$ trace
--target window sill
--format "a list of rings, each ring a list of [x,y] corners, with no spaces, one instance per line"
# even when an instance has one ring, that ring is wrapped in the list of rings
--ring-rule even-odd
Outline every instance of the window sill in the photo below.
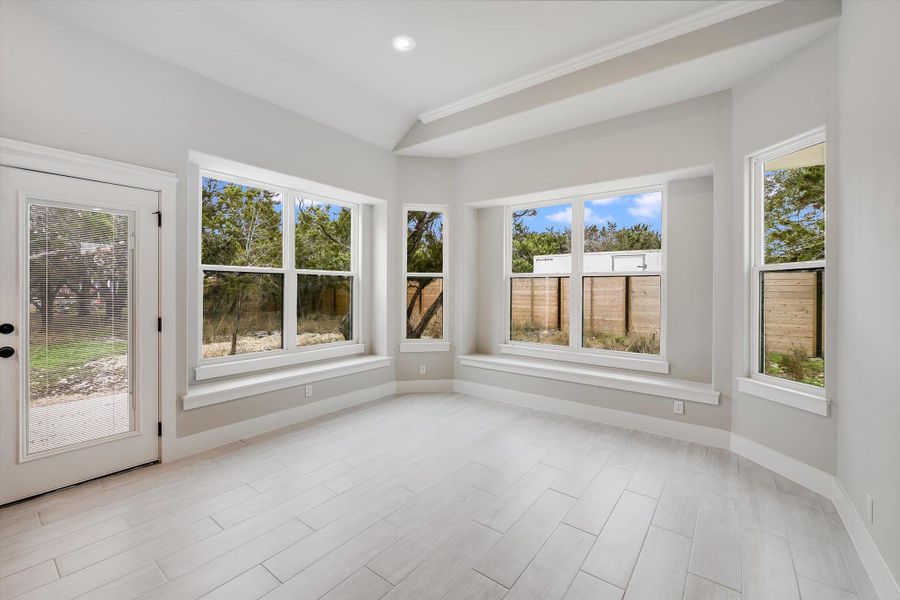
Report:
[[[625,373],[571,365],[553,364],[536,360],[529,360],[491,355],[465,355],[460,357],[460,365],[594,386],[652,395],[712,405],[719,405],[719,394],[710,384],[706,384],[675,379]]]
[[[365,350],[365,344],[341,343],[342,344],[316,349],[310,349],[279,353],[267,356],[239,358],[203,364],[195,368],[195,380],[201,381],[240,374],[250,373],[329,359],[363,354]]]
[[[823,416],[829,416],[830,402],[823,395],[804,392],[747,377],[736,377],[738,391],[774,402]]]
[[[293,368],[271,373],[249,375],[238,379],[202,384],[191,386],[183,398],[183,410],[189,410],[251,396],[325,380],[387,367],[391,365],[391,357],[369,355],[315,365]]]
[[[448,352],[450,349],[450,343],[446,341],[408,341],[401,342],[399,349],[401,353],[441,352]]]
[[[559,350],[511,344],[500,344],[500,354],[506,354],[574,363],[619,368],[665,374],[669,374],[669,362],[659,358],[621,356],[608,354],[598,354],[587,352],[576,352],[568,350]]]

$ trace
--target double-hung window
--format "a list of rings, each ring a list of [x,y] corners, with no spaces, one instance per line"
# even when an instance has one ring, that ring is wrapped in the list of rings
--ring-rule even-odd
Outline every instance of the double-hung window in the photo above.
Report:
[[[825,386],[824,335],[825,235],[825,132],[817,132],[756,156],[751,160],[753,211],[753,261],[751,293],[751,377],[804,391]]]
[[[614,357],[633,358],[644,356],[656,364],[647,370],[661,370],[664,333],[661,316],[664,296],[663,223],[664,189],[657,187],[610,195],[588,196],[551,204],[511,207],[508,212],[507,262],[508,298],[508,345],[502,348],[503,352],[539,355],[537,349],[576,351],[582,356],[577,361],[642,368],[636,361],[616,361]]]
[[[201,175],[201,272],[200,366],[249,358],[279,357],[275,363],[257,364],[257,369],[328,357],[315,350],[343,347],[333,355],[342,355],[358,338],[358,207],[350,204],[205,171]]]
[[[445,295],[447,291],[447,273],[446,238],[447,232],[446,209],[432,206],[406,206],[404,210],[405,230],[405,241],[403,257],[403,278],[405,290],[404,344],[400,348],[405,351],[420,349],[444,349],[445,344],[436,345],[432,342],[446,342],[446,328]]]

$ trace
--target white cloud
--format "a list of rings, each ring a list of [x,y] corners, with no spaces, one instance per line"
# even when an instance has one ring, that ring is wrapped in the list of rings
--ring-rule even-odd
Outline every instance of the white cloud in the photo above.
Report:
[[[585,206],[585,223],[590,224],[603,225],[614,219],[611,215],[604,216],[599,214],[592,209],[588,206]]]
[[[566,209],[547,215],[546,218],[551,221],[561,223],[571,223],[572,217],[572,211],[571,207],[567,207]]]
[[[617,197],[609,197],[605,198],[602,198],[589,201],[589,204],[596,206],[601,206],[611,204],[616,202],[621,198]]]
[[[640,219],[644,219],[648,220],[657,218],[661,212],[661,194],[658,192],[649,192],[636,196],[632,201],[632,206],[628,208],[628,212],[633,216]]]

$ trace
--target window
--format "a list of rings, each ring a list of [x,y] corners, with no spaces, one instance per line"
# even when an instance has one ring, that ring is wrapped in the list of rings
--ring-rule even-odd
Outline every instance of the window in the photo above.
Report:
[[[512,208],[509,213],[509,340],[511,344],[540,345],[606,354],[621,353],[657,356],[662,355],[663,243],[663,189],[656,188],[625,194],[589,197],[548,205]]]
[[[445,249],[446,227],[446,210],[430,207],[407,207],[405,211],[406,226],[404,264],[405,298],[405,340],[446,340],[445,306],[444,299],[447,278]]]
[[[202,328],[200,356],[203,361],[263,353],[301,352],[314,347],[347,344],[356,339],[355,306],[357,279],[357,262],[355,238],[357,208],[352,205],[205,172],[201,178],[201,236]]]
[[[753,374],[824,389],[824,370],[825,197],[825,145],[823,133],[817,133],[753,158],[754,235],[752,303],[753,307]]]

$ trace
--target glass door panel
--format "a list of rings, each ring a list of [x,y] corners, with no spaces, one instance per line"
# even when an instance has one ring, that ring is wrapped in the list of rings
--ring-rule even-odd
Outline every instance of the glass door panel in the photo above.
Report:
[[[131,214],[32,202],[27,205],[29,239],[26,271],[28,296],[27,316],[28,332],[25,426],[25,451],[27,455],[41,454],[126,434],[135,430],[131,371],[131,291],[133,241],[133,218]]]

